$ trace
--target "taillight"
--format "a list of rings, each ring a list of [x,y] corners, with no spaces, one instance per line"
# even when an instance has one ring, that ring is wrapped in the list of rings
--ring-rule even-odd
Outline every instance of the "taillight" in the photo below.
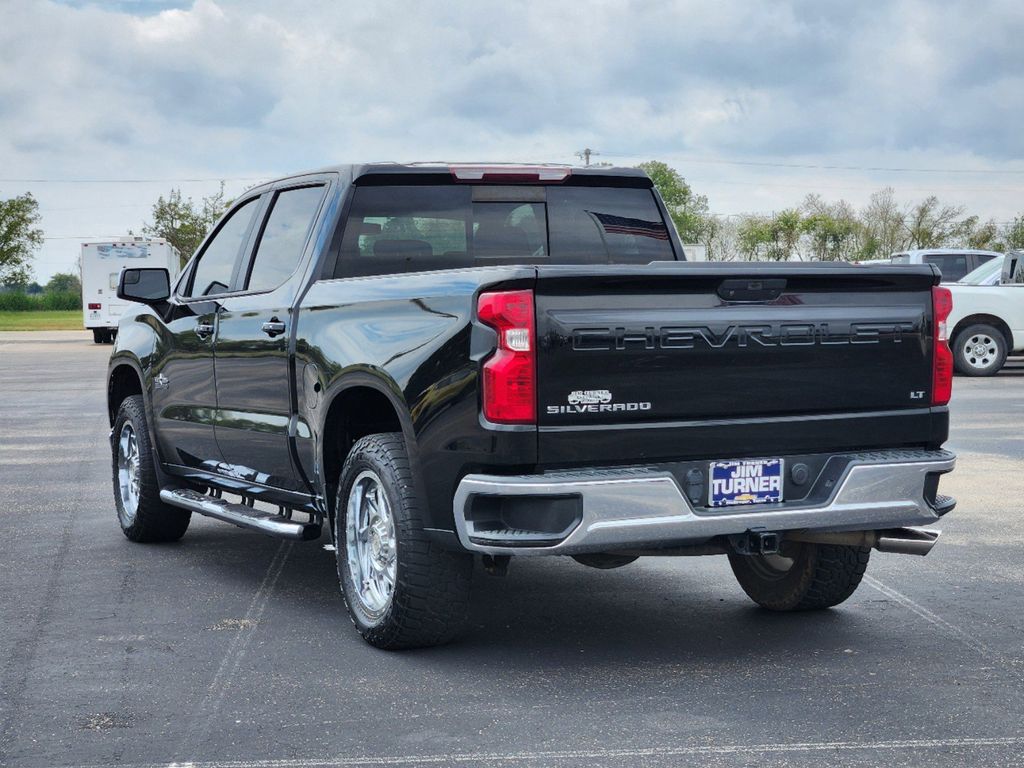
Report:
[[[88,305],[88,309],[91,310],[100,310],[101,308],[101,303],[89,303]]]
[[[509,424],[532,424],[536,422],[536,378],[534,306],[532,289],[484,293],[480,295],[477,308],[479,321],[497,330],[498,338],[496,350],[484,363],[482,369],[482,397],[483,415],[489,422]]]
[[[951,398],[953,375],[953,356],[948,343],[947,321],[953,306],[952,295],[950,289],[935,285],[932,289],[933,309],[933,374],[932,405],[946,405]]]
[[[567,166],[529,165],[468,165],[450,165],[449,170],[456,181],[472,183],[477,182],[520,183],[561,183],[571,175],[571,168]]]

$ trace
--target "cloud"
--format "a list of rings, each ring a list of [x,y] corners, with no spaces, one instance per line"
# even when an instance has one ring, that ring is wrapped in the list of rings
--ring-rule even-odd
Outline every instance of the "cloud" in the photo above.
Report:
[[[1024,17],[1018,2],[937,3],[903,0],[887,4],[670,0],[602,0],[585,4],[555,0],[342,3],[326,0],[284,4],[270,0],[215,0],[96,3],[34,1],[4,8],[0,28],[6,66],[0,69],[0,166],[5,177],[242,177],[277,174],[343,160],[440,158],[572,161],[572,153],[588,144],[619,163],[653,158],[730,158],[738,160],[992,169],[1023,168],[1023,133]],[[697,164],[683,169],[720,210],[746,210],[789,204],[812,182],[848,183],[851,198],[900,179],[865,173],[855,177]],[[97,212],[106,227],[139,227],[142,212]],[[1003,206],[996,215],[1009,215],[1008,195],[971,193],[959,199]],[[83,225],[58,216],[46,218],[47,228],[76,229]],[[75,193],[67,189],[49,207],[73,207]],[[1024,183],[1024,176],[999,180],[1003,186]],[[911,179],[919,187],[937,179],[931,176]],[[105,187],[97,201],[118,197]]]

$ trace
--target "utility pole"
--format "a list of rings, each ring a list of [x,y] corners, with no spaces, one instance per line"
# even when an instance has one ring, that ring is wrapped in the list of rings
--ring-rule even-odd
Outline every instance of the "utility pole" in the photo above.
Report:
[[[582,150],[575,152],[575,155],[584,161],[584,166],[589,168],[591,156],[600,156],[600,153],[588,147]]]

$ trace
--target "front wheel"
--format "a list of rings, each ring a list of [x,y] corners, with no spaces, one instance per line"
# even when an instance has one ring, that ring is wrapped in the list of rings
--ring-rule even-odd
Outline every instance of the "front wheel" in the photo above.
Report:
[[[1006,339],[1000,331],[990,325],[976,324],[965,329],[957,335],[953,347],[955,366],[958,372],[970,376],[992,376],[1002,368],[1008,352]]]
[[[401,433],[370,434],[354,443],[340,475],[336,502],[335,529],[337,569],[342,592],[352,621],[367,642],[383,650],[433,646],[449,641],[461,631],[466,614],[473,561],[470,554],[444,550],[428,538],[424,531],[421,501],[415,491],[411,466]]]
[[[751,555],[729,554],[729,561],[735,576],[746,594],[755,602],[765,608],[776,611],[797,611],[823,609],[840,604],[851,596],[860,584],[870,557],[870,547],[786,542],[778,555]]]
[[[157,458],[150,441],[143,399],[139,394],[125,399],[120,406],[112,434],[112,462],[113,488],[118,519],[125,537],[136,542],[170,542],[179,540],[187,530],[192,514],[188,511],[167,505],[159,498],[160,488],[156,471]]]

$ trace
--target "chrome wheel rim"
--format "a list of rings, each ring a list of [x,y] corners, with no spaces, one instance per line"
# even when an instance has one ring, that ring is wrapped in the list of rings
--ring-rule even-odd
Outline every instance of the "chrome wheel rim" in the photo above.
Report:
[[[393,515],[379,476],[373,471],[368,470],[360,473],[352,484],[348,497],[346,521],[346,545],[348,568],[355,593],[364,609],[375,614],[383,612],[390,604],[396,583],[397,545]]]
[[[140,463],[137,437],[131,423],[127,422],[122,427],[118,440],[118,481],[121,499],[120,512],[124,525],[129,526],[133,524],[137,515],[140,495]]]
[[[980,333],[973,335],[966,340],[962,349],[964,359],[973,369],[985,369],[993,365],[998,358],[998,345],[995,339],[987,334]]]

